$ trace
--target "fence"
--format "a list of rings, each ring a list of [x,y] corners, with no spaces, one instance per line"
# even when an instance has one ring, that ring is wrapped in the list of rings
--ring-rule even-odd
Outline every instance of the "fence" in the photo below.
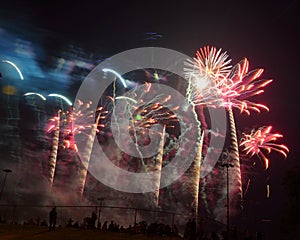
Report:
[[[58,211],[57,225],[65,227],[71,217],[74,222],[78,222],[81,226],[85,217],[91,217],[92,212],[97,213],[97,225],[106,221],[110,222],[112,220],[125,228],[126,228],[130,225],[132,226],[136,223],[143,221],[148,223],[157,222],[167,224],[172,227],[176,226],[181,233],[183,233],[187,221],[193,217],[193,216],[176,212],[160,211],[118,206],[92,205],[56,205],[57,213]],[[50,210],[53,208],[53,205],[10,205],[6,204],[4,205],[0,205],[0,218],[8,223],[26,224],[30,221],[36,223],[44,221],[48,222],[49,214]],[[206,232],[216,231],[221,232],[227,228],[224,224],[209,218],[202,218],[199,221]]]

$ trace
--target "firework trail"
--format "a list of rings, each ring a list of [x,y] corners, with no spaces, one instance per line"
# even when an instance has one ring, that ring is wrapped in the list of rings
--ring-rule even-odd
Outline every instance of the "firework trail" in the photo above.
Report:
[[[78,109],[71,109],[66,112],[62,112],[61,109],[59,116],[49,120],[56,122],[48,128],[47,132],[54,131],[54,135],[53,139],[52,150],[50,157],[51,161],[51,166],[48,174],[54,178],[54,173],[56,166],[57,152],[59,145],[59,141],[60,137],[63,140],[61,144],[62,149],[69,149],[78,152],[77,146],[74,139],[75,134],[84,134],[87,138],[86,147],[85,147],[83,156],[82,165],[78,170],[79,192],[81,198],[83,193],[87,174],[87,170],[89,162],[89,158],[92,142],[95,137],[97,131],[98,133],[98,127],[104,127],[104,125],[99,123],[99,122],[107,112],[100,107],[97,109],[98,115],[96,119],[94,124],[85,125],[85,117],[94,118],[93,110],[90,110],[91,102],[85,103],[85,104],[78,99]],[[72,124],[74,120],[76,120],[76,124],[73,129]],[[53,179],[52,182],[53,185]]]
[[[85,126],[81,125],[74,127],[74,132],[78,130],[78,134],[82,134],[82,130],[90,128],[90,132],[87,136],[87,140],[82,156],[81,154],[81,159],[82,165],[83,165],[79,171],[79,186],[78,190],[80,195],[81,200],[82,199],[85,187],[88,169],[93,145],[96,135],[98,131],[98,127],[104,127],[104,125],[100,124],[100,120],[104,119],[106,114],[109,112],[105,111],[103,107],[98,107],[96,111],[96,116],[95,123],[90,126]],[[78,116],[82,115],[81,110],[78,110],[78,111],[76,115]],[[88,109],[91,103],[86,103],[86,108]],[[78,106],[83,105],[81,101]]]
[[[242,137],[240,142],[240,146],[245,154],[251,157],[255,155],[257,155],[262,162],[266,170],[269,166],[269,160],[266,156],[264,152],[265,152],[270,155],[271,151],[275,151],[281,154],[286,158],[289,151],[288,147],[282,144],[279,144],[275,143],[276,140],[283,137],[283,135],[279,133],[273,133],[271,132],[272,128],[272,126],[262,126],[264,127],[260,127],[258,130],[252,129],[253,130],[249,133],[243,133],[243,137]]]
[[[116,136],[120,136],[120,126],[123,126],[124,129],[128,129],[130,134],[134,141],[135,151],[135,156],[140,158],[142,167],[147,171],[147,165],[144,158],[151,157],[145,155],[149,155],[141,151],[141,145],[145,145],[143,141],[146,140],[141,136],[146,132],[152,130],[152,126],[156,126],[159,124],[166,125],[166,128],[170,128],[174,127],[173,122],[179,121],[176,117],[172,112],[172,110],[176,110],[178,106],[174,107],[168,106],[168,102],[171,98],[171,96],[155,95],[151,89],[152,83],[146,83],[141,91],[137,91],[134,89],[126,96],[121,96],[115,97],[115,100],[119,100],[117,108],[118,110],[113,112],[124,113],[121,118],[114,115],[112,121],[113,125],[117,126],[117,132]],[[119,118],[125,119],[129,119],[128,124],[120,121]],[[134,99],[140,99],[137,101]],[[139,90],[140,88],[136,88]]]
[[[230,70],[231,66],[229,65],[231,61],[226,53],[221,53],[221,49],[217,51],[216,48],[211,48],[207,46],[196,52],[196,56],[192,61],[186,62],[185,74],[188,81],[187,98],[197,109],[198,117],[202,131],[201,150],[205,158],[205,156],[208,149],[209,139],[206,131],[208,126],[207,125],[203,111],[203,107],[208,105],[215,107],[221,104],[222,100],[218,95],[219,91],[218,87]],[[210,194],[206,195],[206,190],[208,181],[209,175],[202,180],[201,186],[202,190],[200,192],[200,172],[194,172],[195,185],[195,189],[199,189],[195,193],[195,199],[197,207],[196,212],[198,212],[199,192],[207,211],[208,210],[207,199]]]
[[[245,191],[244,192],[244,196],[242,197],[245,197],[248,191],[250,185],[250,181],[251,182],[250,177],[247,182]]]
[[[157,180],[155,184],[156,184],[156,189],[154,193],[155,195],[155,209],[158,210],[159,208],[159,196],[160,186],[161,174],[163,159],[164,152],[165,134],[165,127],[164,125],[163,131],[161,135],[161,139],[159,143],[158,152],[155,158],[154,164],[153,171],[156,171],[156,176]]]
[[[202,148],[203,144],[204,132],[202,132],[200,140],[200,145],[199,143],[197,154],[193,163],[191,173],[192,171],[193,181],[193,195],[194,197],[193,204],[195,215],[195,219],[198,219],[199,198],[199,194],[200,176],[200,172],[202,156]]]
[[[218,52],[214,47],[205,47],[197,52],[193,62],[187,62],[186,75],[189,81],[189,85],[187,91],[187,98],[196,105],[203,105],[214,108],[219,107],[224,107],[228,110],[231,146],[230,144],[232,163],[235,166],[232,172],[230,181],[234,183],[233,190],[230,194],[234,193],[231,198],[232,199],[231,204],[234,209],[241,209],[242,208],[237,206],[240,205],[242,195],[241,176],[239,158],[238,148],[234,118],[232,108],[236,108],[245,113],[250,114],[250,109],[258,112],[262,109],[269,110],[265,105],[252,102],[246,99],[264,92],[262,88],[269,84],[273,80],[258,80],[263,71],[263,69],[254,70],[250,72],[248,71],[249,63],[247,59],[244,59],[232,68],[229,66],[230,60],[227,60],[228,56],[226,52],[221,54],[221,48]]]
[[[233,113],[232,108],[229,108],[228,111],[229,120],[230,138],[230,147],[229,145],[230,153],[230,160],[233,165],[233,167],[230,173],[229,178],[229,184],[231,187],[229,191],[229,196],[231,196],[229,204],[231,208],[231,215],[234,216],[238,216],[240,209],[241,211],[242,191],[241,169],[240,163],[238,147],[238,143],[236,131],[236,127]]]
[[[174,113],[180,106],[173,104],[171,95],[158,94],[157,84],[145,83],[145,84],[126,93],[126,96],[118,96],[114,99],[118,101],[115,105],[116,107],[115,112],[121,115],[112,119],[112,123],[120,128],[128,131],[130,135],[130,141],[132,141],[133,154],[129,154],[138,158],[138,163],[141,163],[135,171],[154,172],[158,173],[153,183],[156,190],[153,192],[155,209],[162,208],[159,205],[160,201],[161,181],[161,171],[159,171],[165,163],[167,153],[171,149],[164,149],[164,142],[172,142],[169,134],[175,126],[179,125],[178,118]],[[156,128],[160,125],[166,126],[161,137],[153,139],[153,136],[161,135],[161,130]],[[149,139],[151,144],[158,140],[154,147],[149,149]],[[158,150],[154,155],[152,154],[152,150],[157,148]],[[123,152],[127,152],[120,144],[119,146]],[[126,122],[119,119],[130,119]],[[153,135],[150,139],[146,136],[149,134],[149,136]],[[146,150],[142,147],[147,146]],[[122,134],[119,135],[123,138]]]
[[[57,113],[57,114],[58,115],[51,120],[55,122],[53,126],[55,130],[54,129],[54,133],[52,141],[52,149],[50,154],[49,163],[49,174],[48,178],[50,185],[50,189],[52,190],[53,183],[54,181],[54,177],[56,165],[57,156],[59,141],[60,123],[60,118],[61,110],[59,109]]]
[[[50,183],[50,188],[52,192],[53,185],[56,166],[57,158],[59,143],[61,122],[64,123],[68,121],[66,120],[65,119],[66,113],[62,111],[63,107],[63,101],[70,107],[72,106],[72,102],[69,99],[62,95],[53,93],[48,95],[50,97],[54,97],[58,98],[60,104],[60,108],[57,112],[57,116],[49,120],[56,122],[46,131],[49,132],[54,129],[54,132],[52,142],[52,148],[49,159],[49,170],[48,179]],[[61,120],[62,115],[64,118],[62,122]]]
[[[48,127],[47,132],[53,132],[52,143],[52,148],[50,153],[49,162],[48,179],[50,183],[50,187],[51,191],[53,190],[53,186],[57,169],[57,165],[58,149],[62,146],[63,149],[69,149],[77,151],[77,148],[75,142],[74,144],[73,133],[72,128],[70,128],[70,123],[72,120],[72,110],[69,110],[65,112],[60,109],[59,109],[56,116],[49,121],[54,122]],[[62,140],[62,141],[60,146],[60,140]]]

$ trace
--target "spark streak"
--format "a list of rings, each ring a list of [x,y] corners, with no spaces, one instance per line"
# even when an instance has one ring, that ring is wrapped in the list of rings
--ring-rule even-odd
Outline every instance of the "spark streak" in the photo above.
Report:
[[[233,108],[239,109],[240,113],[244,112],[249,115],[251,111],[259,112],[263,109],[269,111],[268,107],[262,104],[253,102],[248,99],[256,95],[263,93],[263,88],[273,81],[271,80],[262,80],[258,79],[263,72],[263,69],[257,69],[249,72],[249,63],[246,58],[241,61],[232,68],[228,64],[232,61],[228,59],[226,52],[221,53],[221,49],[217,51],[216,48],[204,47],[197,52],[193,61],[186,62],[187,69],[185,68],[186,77],[188,81],[187,98],[193,105],[198,105],[215,108],[224,107],[228,110],[230,124],[231,152],[234,168],[231,177],[235,185],[231,192],[231,205],[237,206],[239,205],[236,201],[240,201],[242,197],[242,189],[240,167],[239,156],[235,123],[233,113]]]
[[[58,94],[53,94],[55,93],[47,95],[50,96],[57,97],[62,99],[70,106],[72,106],[72,102],[67,98],[65,96]]]
[[[249,134],[245,133],[243,133],[243,137],[240,142],[240,147],[242,147],[244,152],[251,157],[256,154],[263,162],[264,165],[266,169],[269,167],[269,160],[266,156],[264,152],[268,154],[270,154],[272,150],[277,152],[281,154],[286,158],[289,151],[288,147],[282,144],[273,143],[279,138],[283,138],[283,135],[278,133],[273,133],[271,132],[272,128],[272,126],[263,126],[265,127],[261,127],[257,130],[253,129],[252,130]]]
[[[98,107],[97,112],[98,110],[97,117],[94,124],[92,124],[90,132],[90,134],[88,134],[88,138],[82,155],[81,160],[83,166],[80,170],[79,175],[79,191],[81,199],[82,199],[85,187],[87,174],[91,155],[94,142],[101,118],[102,120],[107,113],[108,112],[103,110],[103,107]]]
[[[105,68],[101,71],[106,72],[110,72],[116,75],[121,81],[124,87],[127,88],[127,85],[125,79],[118,73],[114,70],[107,68]]]
[[[54,118],[55,124],[55,129],[53,138],[52,143],[52,148],[49,160],[49,167],[50,167],[49,171],[49,175],[50,189],[52,189],[53,184],[56,165],[57,156],[59,140],[60,124],[60,118],[61,110],[58,110],[57,115],[58,116]]]
[[[6,60],[2,60],[2,62],[5,62],[9,64],[14,67],[17,71],[19,75],[21,80],[24,80],[23,74],[22,73],[18,67],[17,66],[17,65],[10,61]]]
[[[24,96],[28,96],[33,95],[39,96],[42,100],[46,101],[46,99],[42,94],[31,92],[27,92],[29,93],[25,93]]]

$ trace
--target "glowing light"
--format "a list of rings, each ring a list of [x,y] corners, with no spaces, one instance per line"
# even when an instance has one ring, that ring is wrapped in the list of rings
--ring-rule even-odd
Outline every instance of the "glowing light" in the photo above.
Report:
[[[250,115],[250,110],[258,112],[262,109],[269,111],[268,107],[262,104],[249,101],[248,99],[253,96],[263,93],[262,87],[263,88],[273,81],[271,80],[261,80],[257,79],[263,74],[263,69],[257,69],[249,72],[249,63],[246,58],[241,61],[232,68],[229,65],[230,61],[226,52],[221,53],[221,49],[217,51],[216,48],[204,47],[197,52],[193,62],[190,61],[186,62],[187,67],[184,69],[186,77],[189,81],[189,87],[187,93],[188,99],[196,105],[204,105],[212,107],[238,108],[241,113],[244,112]]]
[[[252,180],[248,179],[246,187],[244,194],[244,198],[245,197],[248,191],[250,184],[251,181]]]
[[[6,85],[8,86],[4,86],[2,89],[2,92],[7,95],[15,95],[17,91],[17,90],[14,86]]]
[[[142,120],[142,116],[139,114],[136,115],[136,120],[138,120],[138,121]]]
[[[134,99],[129,97],[123,96],[118,96],[114,99],[126,99],[130,101],[131,101],[136,104],[138,102]]]
[[[24,78],[20,70],[13,62],[6,60],[2,60],[2,62],[5,62],[13,66],[17,71],[19,75],[21,80],[24,80]]]
[[[197,79],[196,81],[196,85],[198,89],[202,91],[203,90],[208,87],[209,83],[209,80],[206,78],[200,78],[202,79]],[[197,77],[197,76],[193,74],[191,75],[194,76],[196,79]]]
[[[62,95],[58,94],[49,94],[48,96],[58,97],[62,99],[70,106],[72,106],[72,103],[69,99]]]
[[[48,178],[50,185],[50,189],[52,189],[55,174],[57,158],[58,150],[60,127],[61,110],[58,110],[57,115],[57,116],[53,118],[53,121],[55,121],[55,125],[50,129],[54,129],[54,133],[52,141],[52,149],[50,153],[49,162],[49,173]],[[49,129],[47,130],[49,131]]]
[[[274,143],[278,138],[282,138],[283,136],[282,134],[276,133],[271,133],[272,126],[266,126],[262,127],[257,130],[253,129],[250,134],[243,133],[243,137],[241,140],[240,145],[243,149],[244,152],[251,157],[256,154],[263,162],[265,166],[266,170],[268,168],[269,164],[269,160],[265,155],[264,151],[268,154],[270,154],[272,150],[273,150],[280,153],[281,154],[286,158],[289,151],[289,150],[285,145],[281,144]]]
[[[31,92],[27,92],[29,93],[25,93],[24,96],[28,96],[33,95],[39,96],[41,99],[45,101],[46,99],[42,94]]]
[[[86,135],[88,136],[86,144],[84,149],[84,153],[82,155],[81,161],[83,165],[83,166],[79,171],[79,192],[82,199],[86,183],[88,169],[90,161],[94,140],[98,131],[98,127],[105,127],[105,125],[100,123],[101,120],[104,119],[108,112],[109,111],[105,111],[103,107],[98,107],[96,111],[97,112],[91,111],[89,112],[88,117],[94,117],[95,112],[97,114],[97,118],[96,118],[94,123],[88,126],[81,126],[83,125],[78,126],[79,128],[84,129],[90,128],[90,132]],[[84,105],[82,102],[82,106],[85,106],[86,110],[88,110],[90,106],[91,102]],[[82,115],[81,114],[79,110],[77,110],[77,116],[78,118]],[[76,119],[79,121],[80,123],[80,119]],[[82,131],[78,131],[79,134]],[[75,144],[76,148],[77,150],[77,146]],[[85,117],[88,115],[84,115]]]
[[[235,202],[242,197],[242,188],[239,155],[235,124],[233,112],[233,108],[239,109],[241,113],[245,113],[249,115],[251,111],[259,112],[263,109],[269,111],[268,107],[262,104],[253,102],[248,99],[254,96],[263,93],[263,88],[269,84],[273,80],[263,80],[257,79],[261,76],[263,69],[249,71],[249,62],[245,58],[233,67],[229,65],[230,61],[226,52],[221,53],[221,49],[217,50],[216,48],[208,46],[200,49],[196,54],[196,57],[191,61],[186,61],[185,76],[188,81],[188,87],[186,93],[186,98],[191,104],[215,108],[226,108],[229,116],[230,124],[230,153],[232,156],[232,162],[235,167],[232,171],[231,176],[235,181],[230,194]]]
[[[116,75],[121,81],[124,87],[127,88],[127,85],[125,79],[123,78],[122,77],[120,74],[113,70],[111,69],[105,68],[104,67],[103,72],[110,72]]]
[[[222,48],[217,51],[218,50],[214,47],[206,46],[202,48],[201,48],[196,52],[196,56],[191,63],[191,61],[186,62],[187,68],[183,69],[185,70],[187,74],[186,76],[189,78],[190,73],[194,73],[199,76],[199,79],[206,78],[215,78],[220,76],[221,75],[226,75],[229,73],[231,66],[229,65],[232,59],[228,59],[228,56],[226,52],[221,53]]]
[[[267,198],[271,197],[270,196],[270,187],[268,183],[267,188]]]

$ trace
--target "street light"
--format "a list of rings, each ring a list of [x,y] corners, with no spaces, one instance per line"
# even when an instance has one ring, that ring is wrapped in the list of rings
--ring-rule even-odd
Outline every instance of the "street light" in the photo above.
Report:
[[[101,210],[102,203],[104,200],[104,198],[100,198],[96,199],[99,201],[99,210],[98,214],[97,227],[98,228],[100,222],[100,218]]]
[[[3,192],[5,186],[6,180],[8,173],[11,173],[13,171],[9,169],[3,169],[3,172],[5,172],[5,175],[1,190],[0,195],[0,200],[1,200]]]
[[[227,236],[229,236],[229,227],[230,221],[229,223],[230,217],[230,212],[229,197],[229,170],[230,166],[232,168],[235,166],[231,163],[230,163],[226,162],[228,163],[224,163],[220,166],[225,167],[226,167],[227,171]]]

